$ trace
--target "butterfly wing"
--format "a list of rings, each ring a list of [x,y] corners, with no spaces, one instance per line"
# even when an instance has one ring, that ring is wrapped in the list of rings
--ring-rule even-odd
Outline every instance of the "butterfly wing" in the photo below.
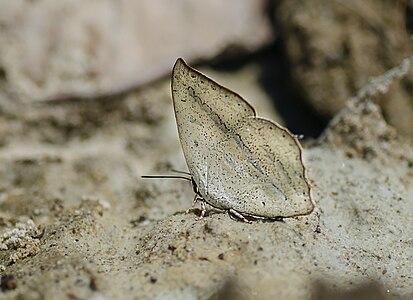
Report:
[[[240,96],[216,83],[202,74],[186,65],[182,59],[178,59],[174,66],[172,76],[172,93],[175,113],[179,136],[188,167],[201,194],[205,197],[206,191],[206,186],[210,156],[214,156],[214,150],[223,139],[231,128],[238,126],[239,120],[249,116],[255,116],[255,112],[251,105],[244,101],[239,101]]]
[[[220,143],[216,144],[215,153],[220,153],[210,157],[208,192],[213,200],[218,198],[220,202],[225,201],[229,207],[241,213],[254,216],[270,218],[281,217],[289,217],[309,214],[314,208],[310,193],[310,186],[307,180],[304,166],[302,162],[302,150],[297,139],[284,128],[279,125],[265,119],[254,117],[249,117],[230,133]]]
[[[306,178],[301,155],[301,148],[295,137],[284,128],[272,122],[256,117],[254,109],[237,94],[223,87],[185,64],[182,59],[178,59],[174,67],[172,79],[172,92],[179,135],[183,150],[188,166],[201,194],[208,203],[218,208],[231,209],[249,215],[268,218],[293,216],[306,214],[312,211],[313,205],[310,196],[310,188]]]

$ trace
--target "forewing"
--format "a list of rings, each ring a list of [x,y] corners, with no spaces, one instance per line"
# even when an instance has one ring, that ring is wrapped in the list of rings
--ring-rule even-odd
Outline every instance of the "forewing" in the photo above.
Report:
[[[214,150],[232,128],[237,127],[240,121],[250,116],[255,116],[255,111],[248,103],[235,93],[221,86],[197,71],[186,65],[182,59],[178,59],[173,69],[172,80],[172,94],[176,119],[180,140],[189,169],[202,194],[207,177],[208,160],[211,155],[214,156]]]

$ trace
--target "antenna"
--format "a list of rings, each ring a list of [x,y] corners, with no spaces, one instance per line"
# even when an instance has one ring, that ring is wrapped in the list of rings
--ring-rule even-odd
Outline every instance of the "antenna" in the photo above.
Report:
[[[192,179],[184,176],[174,175],[147,175],[145,176],[141,176],[141,178],[148,179],[160,178],[160,179],[164,178],[171,179],[184,179],[190,181],[192,181]]]
[[[183,174],[190,176],[189,178],[184,176],[174,175],[151,175],[141,176],[141,178],[150,179],[158,178],[177,179],[184,179],[189,181],[193,181],[191,174],[188,172],[180,171],[173,169],[171,171],[176,173]]]
[[[180,171],[178,170],[173,169],[170,171],[181,174],[185,174],[191,176],[191,173],[183,171]]]

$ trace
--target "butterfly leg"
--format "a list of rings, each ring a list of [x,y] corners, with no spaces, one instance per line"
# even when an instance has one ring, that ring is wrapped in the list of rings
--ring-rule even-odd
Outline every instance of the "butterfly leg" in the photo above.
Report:
[[[201,201],[201,213],[200,217],[196,218],[197,222],[198,221],[204,218],[206,210],[205,202],[203,201]]]
[[[197,194],[196,194],[193,200],[192,206],[186,210],[186,213],[189,213],[194,207],[198,200],[200,200],[200,199]]]
[[[247,223],[252,224],[252,221],[247,220],[242,214],[238,212],[233,209],[229,209],[229,213],[232,214],[239,219]]]

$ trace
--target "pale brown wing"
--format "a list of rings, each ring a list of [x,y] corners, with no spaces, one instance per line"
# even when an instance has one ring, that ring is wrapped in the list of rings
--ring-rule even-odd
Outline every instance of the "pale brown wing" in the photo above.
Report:
[[[201,193],[205,190],[204,184],[207,180],[208,155],[214,155],[208,151],[221,141],[228,131],[239,123],[239,121],[248,116],[255,116],[255,110],[245,101],[240,101],[241,97],[216,83],[202,74],[186,65],[182,59],[178,59],[175,64],[172,75],[172,93],[176,119],[180,140],[189,170],[198,186]]]
[[[219,204],[226,203],[228,208],[232,208],[241,213],[254,216],[271,218],[282,217],[289,217],[309,214],[314,208],[310,193],[310,186],[307,180],[304,166],[302,162],[302,151],[297,139],[281,126],[265,119],[254,117],[250,117],[231,132],[219,143],[215,147],[209,160],[208,177],[208,197],[210,201],[215,201]]]
[[[313,204],[310,197],[310,188],[306,178],[302,158],[301,148],[296,138],[281,126],[255,116],[255,111],[245,100],[235,93],[223,87],[185,64],[182,60],[178,59],[174,67],[172,79],[172,91],[176,118],[181,143],[189,169],[203,197],[213,206],[225,209],[234,209],[238,212],[254,216],[271,218],[278,217],[288,217],[307,214],[313,210]]]

